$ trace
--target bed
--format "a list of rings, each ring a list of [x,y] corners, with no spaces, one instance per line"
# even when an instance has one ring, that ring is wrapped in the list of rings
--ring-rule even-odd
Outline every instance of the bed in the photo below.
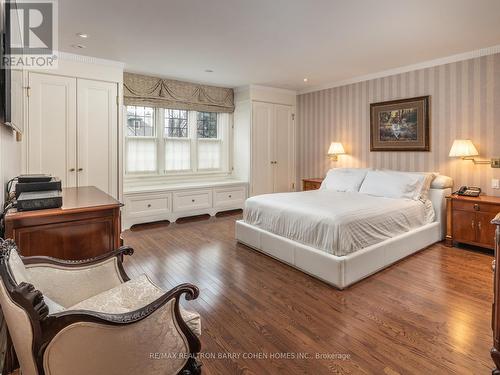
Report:
[[[451,193],[451,179],[443,176],[428,188],[425,199],[397,199],[361,193],[354,188],[349,191],[340,191],[325,189],[310,191],[261,195],[250,198],[246,201],[243,219],[236,222],[236,237],[239,242],[297,268],[338,288],[342,289],[382,269],[399,260],[443,239],[445,231],[445,197]]]

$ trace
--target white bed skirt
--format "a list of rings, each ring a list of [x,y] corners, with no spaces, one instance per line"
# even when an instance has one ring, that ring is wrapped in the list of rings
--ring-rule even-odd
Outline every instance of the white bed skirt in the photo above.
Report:
[[[261,229],[240,220],[236,222],[236,239],[241,243],[275,258],[328,283],[338,288],[343,289],[385,268],[399,260],[408,256],[444,239],[446,216],[446,198],[451,192],[451,188],[446,187],[430,189],[429,196],[434,208],[436,216],[436,221],[376,244],[349,254],[345,256],[336,256]]]
[[[342,289],[380,270],[401,259],[442,240],[442,228],[439,222],[434,222],[398,236],[355,252],[345,256],[335,256],[308,246],[263,230],[239,220],[236,224],[236,237],[239,242],[251,247],[303,271],[336,287]]]

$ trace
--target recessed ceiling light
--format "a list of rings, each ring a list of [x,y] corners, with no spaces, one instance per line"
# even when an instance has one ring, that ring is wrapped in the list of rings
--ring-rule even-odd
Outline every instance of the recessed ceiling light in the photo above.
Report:
[[[205,69],[205,72],[209,73],[213,73],[214,71],[211,69]]]
[[[304,78],[303,81],[307,83],[308,82],[308,78]]]
[[[86,48],[86,46],[81,44],[73,44],[72,47],[78,49],[82,49]]]
[[[84,38],[85,39],[89,37],[89,35],[85,33],[78,33],[75,35],[81,38]]]

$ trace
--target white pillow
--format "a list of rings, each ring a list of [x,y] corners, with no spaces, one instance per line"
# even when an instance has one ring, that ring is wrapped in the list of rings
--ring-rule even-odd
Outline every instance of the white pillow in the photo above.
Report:
[[[423,175],[424,179],[420,188],[419,191],[416,191],[417,194],[415,198],[424,201],[428,200],[429,195],[429,191],[431,187],[431,184],[435,178],[439,175],[439,173],[433,172],[405,172],[401,171],[383,170],[386,171],[395,173],[410,174],[414,174]]]
[[[326,176],[321,185],[320,189],[327,190],[332,190],[340,192],[358,192],[361,185],[369,169],[345,168],[336,168],[328,171]]]
[[[421,193],[426,180],[426,175],[422,173],[410,173],[391,171],[385,171],[377,170],[368,172],[360,188],[359,192],[365,194],[383,197],[409,199],[415,200],[420,199]]]

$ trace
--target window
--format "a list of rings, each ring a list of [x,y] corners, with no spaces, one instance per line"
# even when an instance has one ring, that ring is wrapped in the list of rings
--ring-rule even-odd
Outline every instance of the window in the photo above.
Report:
[[[219,169],[220,167],[221,143],[218,137],[218,128],[217,113],[207,112],[198,112],[197,117],[198,152],[198,167],[201,169]]]
[[[154,109],[150,107],[127,106],[126,153],[126,160],[127,172],[152,172],[156,170],[157,145],[155,133],[155,113]]]
[[[197,126],[198,138],[204,139],[208,138],[212,139],[217,137],[217,113],[209,112],[197,112]]]
[[[188,111],[186,110],[165,109],[164,123],[165,143],[165,171],[187,171],[191,170],[191,141],[189,136]]]
[[[188,111],[184,110],[179,110],[165,109],[165,137],[186,138],[188,135]]]
[[[202,112],[173,109],[164,109],[134,106],[127,106],[126,155],[126,174],[153,174],[166,175],[228,172],[229,130],[230,115],[226,113]]]

